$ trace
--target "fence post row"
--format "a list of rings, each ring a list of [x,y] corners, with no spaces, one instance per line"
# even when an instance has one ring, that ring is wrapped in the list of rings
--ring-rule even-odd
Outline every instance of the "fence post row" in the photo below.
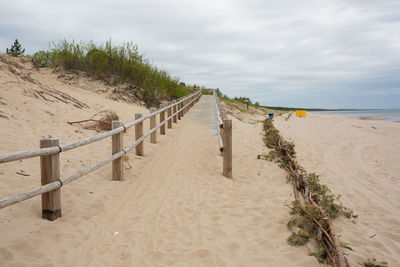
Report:
[[[136,124],[135,127],[135,140],[137,140],[143,136],[143,121],[140,121],[142,122]],[[142,140],[136,147],[136,155],[141,156],[145,155],[144,154],[144,143]],[[140,113],[136,113],[135,116],[135,120],[139,119],[144,116]]]
[[[122,181],[123,179],[123,158],[121,157],[112,161],[112,180],[117,181]],[[112,153],[113,155],[123,150],[123,132],[115,134],[112,137]],[[115,129],[123,125],[123,122],[119,120],[114,120],[116,121],[112,121],[112,129]]]
[[[213,90],[213,95],[215,98],[215,102],[217,111],[216,116],[218,117],[218,113],[219,111],[219,116],[222,121],[222,125],[217,125],[220,129],[219,130],[219,136],[221,137],[223,146],[222,150],[223,162],[223,174],[225,177],[232,178],[232,120],[227,118],[227,114],[220,102],[217,94]],[[219,143],[221,143],[220,140],[219,138]],[[218,123],[220,123],[218,118]]]
[[[112,161],[112,180],[120,181],[124,181],[123,156],[126,152],[123,146],[123,131],[120,130],[116,133],[105,133],[90,138],[86,138],[70,144],[59,146],[59,138],[44,138],[40,139],[40,149],[29,151],[22,151],[14,153],[2,155],[0,163],[12,161],[25,158],[40,156],[41,186],[19,194],[6,198],[0,199],[0,209],[27,199],[31,198],[40,194],[42,202],[42,218],[47,219],[52,221],[61,216],[61,196],[60,187],[95,170]],[[84,170],[81,170],[66,179],[60,179],[60,152],[69,150],[103,139],[108,136],[112,136],[112,155],[120,154],[115,158],[112,156],[97,163]],[[160,127],[160,134],[166,135],[166,128],[172,128],[172,124],[180,120],[189,109],[196,101],[187,106],[186,105],[199,96],[199,93],[195,93],[191,97],[178,99],[181,103],[177,104],[173,100],[174,105],[166,110],[160,111],[160,123],[165,122],[167,112],[169,120]],[[127,127],[135,126],[135,140],[144,139],[143,127],[143,121]],[[142,140],[139,144],[135,145],[137,156],[144,156],[144,140]],[[150,117],[150,128],[153,129],[157,126],[156,114]],[[123,121],[112,121],[112,130],[123,127]],[[155,131],[150,134],[151,143],[157,143],[157,133]],[[135,113],[135,120],[142,118],[143,114]],[[151,108],[150,113],[156,112],[156,108]],[[160,108],[165,108],[165,105],[161,105]],[[184,109],[179,112],[175,114],[179,109]],[[172,110],[175,115],[172,117]],[[132,146],[128,151],[133,148]]]
[[[151,116],[150,121],[150,129],[152,129],[156,127],[156,115],[152,115],[154,116]],[[157,143],[157,131],[155,131],[151,134],[150,139],[151,143]],[[156,111],[158,109],[154,108],[150,108],[150,113],[152,113]]]
[[[51,155],[40,156],[41,181],[41,185],[45,185],[56,181],[60,181],[60,166],[59,153]],[[41,194],[42,206],[42,218],[47,219],[51,221],[55,220],[59,217],[61,217],[61,196],[60,187],[49,192]],[[40,148],[44,148],[48,147],[59,146],[59,138],[41,138],[40,141]]]
[[[161,135],[165,135],[166,134],[165,127],[165,122],[160,128],[160,133]],[[162,123],[165,119],[165,111],[161,111],[160,114],[160,123]],[[160,106],[161,109],[165,107],[164,103],[163,105],[162,103]]]

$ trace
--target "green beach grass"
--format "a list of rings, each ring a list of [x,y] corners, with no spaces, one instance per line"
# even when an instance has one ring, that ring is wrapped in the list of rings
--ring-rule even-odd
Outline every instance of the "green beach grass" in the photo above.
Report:
[[[67,70],[78,70],[90,73],[101,79],[106,79],[111,75],[118,77],[120,82],[129,83],[142,88],[141,95],[143,101],[149,106],[159,106],[161,99],[170,99],[182,97],[192,92],[187,86],[176,77],[171,76],[170,74],[154,65],[142,54],[138,50],[138,46],[130,42],[117,46],[112,45],[111,39],[104,44],[97,44],[91,41],[87,42],[79,42],[63,40],[58,42],[51,42],[49,50],[36,52],[33,56],[35,62],[38,67],[52,67],[61,66]]]

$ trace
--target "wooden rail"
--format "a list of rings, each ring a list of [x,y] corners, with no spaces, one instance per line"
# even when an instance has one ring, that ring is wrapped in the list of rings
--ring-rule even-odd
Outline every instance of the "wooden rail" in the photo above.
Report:
[[[186,101],[194,96],[199,94],[199,91],[198,91],[184,98],[178,102],[173,103],[154,112],[144,116],[139,119],[135,119],[135,120],[128,123],[123,126],[117,128],[91,137],[86,138],[59,146],[55,146],[47,148],[43,148],[32,150],[21,151],[7,154],[0,155],[0,163],[2,163],[24,159],[40,156],[56,154],[62,152],[74,149],[82,146],[88,144],[101,140],[108,137],[125,131],[129,128],[151,117],[171,108],[181,102]]]
[[[218,139],[219,149],[223,158],[223,175],[229,178],[232,178],[232,120],[227,118],[226,112],[217,95],[214,89],[213,92],[215,103],[215,113],[217,124],[217,133]]]
[[[190,95],[180,99],[167,106],[163,105],[157,110],[154,108],[150,109],[150,114],[144,116],[136,113],[135,120],[123,125],[121,121],[112,121],[112,131],[106,132],[70,143],[59,146],[59,142],[57,138],[47,138],[41,139],[41,149],[29,150],[0,155],[0,163],[13,161],[40,156],[41,158],[41,177],[42,185],[22,193],[13,196],[0,199],[0,209],[42,194],[42,217],[50,220],[54,220],[61,216],[61,204],[60,187],[69,183],[113,161],[112,172],[112,180],[123,181],[123,176],[122,157],[134,148],[136,148],[136,154],[140,155],[144,155],[144,139],[151,135],[151,142],[156,144],[157,140],[156,134],[159,128],[161,134],[165,134],[165,123],[177,123],[177,119],[182,118],[185,113],[198,101],[201,95],[201,91],[199,90]],[[85,169],[79,171],[66,178],[60,178],[59,159],[59,154],[103,139],[112,135],[112,155],[92,165]],[[134,125],[135,127],[136,139],[134,143],[123,149],[123,137],[122,133]],[[150,118],[150,130],[143,134],[143,121]],[[160,123],[156,126],[156,115],[160,114]],[[165,111],[168,111],[168,117],[165,119]]]

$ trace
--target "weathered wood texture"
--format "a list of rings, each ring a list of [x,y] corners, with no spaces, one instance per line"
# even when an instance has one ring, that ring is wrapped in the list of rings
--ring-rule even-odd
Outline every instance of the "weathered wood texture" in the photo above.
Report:
[[[176,123],[177,123],[177,113],[176,115],[177,109],[177,105],[175,105],[173,107],[173,114],[175,114],[173,117],[173,122]],[[176,102],[176,100],[173,100],[174,105],[175,104]]]
[[[51,183],[60,181],[60,166],[59,154],[55,154],[49,155],[40,156],[41,182],[41,186],[46,185]],[[51,221],[55,220],[59,217],[61,217],[61,198],[60,187],[51,191],[42,194],[42,218],[47,219]],[[59,138],[44,138],[40,140],[40,147],[43,148],[57,146],[59,146]]]
[[[182,106],[182,101],[181,103],[182,97],[181,99],[180,97],[179,102],[177,106],[178,108],[176,109],[180,110]],[[179,111],[177,115],[177,119],[180,120],[181,120],[181,111]]]
[[[167,114],[168,118],[169,118],[167,123],[167,128],[171,129],[172,127],[172,118],[170,118],[171,116],[172,114],[172,107],[171,107],[167,109]]]
[[[141,122],[135,125],[135,139],[137,140],[143,136],[143,121],[141,121]],[[141,156],[145,155],[144,154],[144,143],[143,141],[139,143],[136,147],[136,155]],[[143,115],[139,113],[136,113],[135,115],[135,119],[140,119]]]
[[[60,151],[59,147],[51,147],[49,148],[39,149],[22,151],[6,154],[0,155],[0,163],[4,163],[14,161],[40,156],[45,155],[50,155],[55,154],[60,152]]]
[[[150,129],[152,129],[156,127],[156,115],[153,115],[150,119]],[[151,143],[157,143],[157,131],[155,131],[150,135],[150,139]],[[156,111],[156,108],[150,108],[150,113],[152,113]]]
[[[0,209],[7,207],[20,202],[31,198],[54,190],[55,189],[60,188],[62,184],[60,181],[57,181],[46,185],[34,188],[22,193],[9,197],[4,198],[0,200]]]
[[[123,165],[123,158],[121,157],[112,161],[112,180],[116,181],[120,181],[124,180]],[[119,133],[112,136],[112,155],[118,153],[123,150],[123,133]],[[112,121],[112,129],[114,129],[122,126],[123,122],[119,120],[115,121]]]
[[[165,135],[166,133],[166,129],[165,124],[162,124],[161,128],[160,126],[160,133],[161,135]],[[165,111],[161,111],[163,112],[160,112],[160,123],[162,123],[165,119]],[[163,104],[162,103],[160,107],[163,108],[166,106]]]
[[[229,178],[232,178],[232,120],[230,119],[224,119],[223,122],[224,135],[223,156],[223,175]]]

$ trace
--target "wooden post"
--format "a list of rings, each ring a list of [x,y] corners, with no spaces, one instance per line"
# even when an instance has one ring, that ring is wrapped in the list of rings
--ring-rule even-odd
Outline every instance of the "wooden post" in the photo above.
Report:
[[[180,114],[181,118],[184,116],[184,112],[185,111],[181,110],[181,116]],[[180,109],[182,109],[184,105],[184,100],[183,102],[182,100]],[[182,99],[183,99],[183,98],[182,97]]]
[[[169,107],[167,110],[167,115],[169,118],[172,114],[172,107]],[[172,119],[169,119],[167,123],[167,128],[170,128],[171,130],[172,126]]]
[[[150,117],[150,129],[152,129],[156,127],[156,115],[154,115]],[[150,135],[151,143],[157,143],[157,131],[155,131]],[[150,113],[152,113],[156,111],[158,109],[154,108],[150,108]]]
[[[115,181],[123,181],[123,158],[121,157],[112,161],[112,180]],[[112,137],[112,154],[114,154],[118,153],[123,150],[123,132],[116,134],[115,133]],[[123,122],[119,120],[113,120],[112,123],[112,129],[118,128],[119,127],[123,125]]]
[[[182,111],[178,112],[177,116],[179,117],[177,117],[179,121],[180,119],[181,121],[181,112]],[[177,107],[179,107],[176,109],[180,110],[182,105],[182,103],[179,103]],[[178,101],[181,101],[181,98],[179,98]]]
[[[135,125],[135,140],[137,140],[141,137],[143,136],[143,121]],[[136,155],[141,156],[145,155],[144,154],[144,139],[141,143],[136,146]],[[139,113],[136,113],[135,116],[135,120],[139,119],[139,118],[143,117],[143,115]]]
[[[173,100],[173,102],[175,105],[173,107],[173,114],[175,114],[174,116],[173,117],[173,122],[176,123],[177,123],[177,116],[175,113],[177,112],[177,109],[176,100]]]
[[[166,133],[165,129],[166,130],[165,124],[163,124],[160,128],[160,133],[161,135],[165,135]],[[165,119],[165,111],[161,111],[163,112],[160,112],[160,123],[162,123]],[[164,108],[166,106],[163,104],[161,104],[160,108]]]
[[[224,140],[223,159],[223,175],[229,178],[232,178],[232,120],[230,119],[224,119],[223,122],[224,136],[225,136]]]
[[[55,220],[59,217],[61,217],[61,200],[60,187],[52,191],[45,193],[41,195],[42,201],[42,218],[47,219],[51,221]],[[55,181],[60,181],[59,153],[51,155],[41,156],[40,157],[41,181],[41,185],[45,185]],[[59,146],[59,138],[41,138],[40,141],[40,148],[44,148],[48,147]]]

